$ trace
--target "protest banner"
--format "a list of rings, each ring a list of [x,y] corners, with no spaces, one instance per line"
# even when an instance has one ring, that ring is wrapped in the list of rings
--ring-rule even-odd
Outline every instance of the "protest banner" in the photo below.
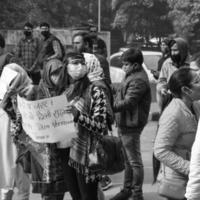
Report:
[[[64,141],[70,143],[71,139],[76,136],[77,130],[74,123],[73,119],[73,115],[67,111],[67,106],[70,106],[65,95],[61,95],[59,96],[33,101],[29,101],[25,99],[18,96],[18,107],[20,112],[22,116],[22,126],[25,131],[34,141],[42,143],[54,143]]]

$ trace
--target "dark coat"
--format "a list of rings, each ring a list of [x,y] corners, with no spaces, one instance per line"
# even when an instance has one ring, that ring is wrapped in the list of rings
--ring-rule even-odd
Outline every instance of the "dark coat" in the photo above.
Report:
[[[132,129],[136,131],[140,131],[143,129],[147,122],[150,108],[151,100],[151,91],[149,82],[148,77],[146,73],[143,69],[143,68],[139,71],[135,71],[126,76],[122,83],[120,85],[117,92],[117,96],[114,103],[114,110],[116,113],[116,118],[117,126],[122,129]]]

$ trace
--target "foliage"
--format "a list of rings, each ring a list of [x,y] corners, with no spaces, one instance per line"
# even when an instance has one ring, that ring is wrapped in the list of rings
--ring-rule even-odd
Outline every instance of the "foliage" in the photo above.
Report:
[[[116,29],[123,31],[125,36],[134,35],[135,38],[145,38],[148,40],[149,37],[163,37],[173,33],[177,36],[183,36],[189,40],[193,39],[197,40],[200,34],[200,0],[101,0],[101,26],[103,30],[108,30],[111,26]],[[1,29],[10,29],[21,28],[26,21],[29,21],[36,25],[43,21],[47,21],[54,27],[71,27],[81,25],[85,25],[89,19],[92,19],[93,23],[97,25],[98,19],[98,0],[14,0],[1,0],[0,3],[1,8],[0,19],[0,25]]]
[[[112,3],[112,7],[116,13],[113,25],[115,27],[119,27],[125,31],[128,35],[134,33],[135,37],[137,35],[142,36],[146,38],[155,36],[156,37],[164,36],[168,34],[172,31],[171,25],[169,21],[166,17],[167,12],[168,14],[169,8],[166,2],[167,1],[157,0],[128,0],[124,1],[120,0],[113,0]]]
[[[200,11],[200,6],[199,1],[191,0],[175,0],[177,1],[168,0],[169,5],[171,9],[171,10],[168,15],[172,22],[174,29],[174,33],[175,31],[176,35],[185,37],[188,39],[194,36],[194,30],[195,26],[199,23]]]
[[[69,27],[84,23],[91,19],[97,24],[98,16],[98,1],[96,0],[41,0],[14,0],[16,1],[10,0],[1,0],[0,3],[2,10],[0,14],[0,24],[1,28],[21,28],[26,21],[29,21],[36,25],[37,25],[42,21],[46,21],[50,23],[54,27]],[[102,24],[107,27],[110,25],[112,19],[111,12],[111,0],[102,0]]]

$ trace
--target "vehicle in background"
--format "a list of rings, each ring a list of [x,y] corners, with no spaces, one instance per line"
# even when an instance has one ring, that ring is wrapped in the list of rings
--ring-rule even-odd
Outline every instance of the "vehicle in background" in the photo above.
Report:
[[[152,95],[152,102],[155,102],[156,100],[156,85],[157,81],[154,76],[153,73],[153,72],[157,70],[157,65],[158,61],[162,55],[162,53],[158,51],[150,51],[142,50],[143,56],[144,56],[144,60],[143,67],[145,71],[146,71],[150,82]],[[116,82],[121,82],[121,81],[124,77],[124,71],[120,68],[122,68],[121,55],[124,54],[122,53],[128,49],[129,48],[120,48],[120,51],[111,55],[110,58],[110,68],[111,80],[113,83]]]

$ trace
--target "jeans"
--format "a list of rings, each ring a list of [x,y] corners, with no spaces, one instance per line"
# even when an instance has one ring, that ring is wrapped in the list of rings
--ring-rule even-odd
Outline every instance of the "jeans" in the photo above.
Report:
[[[123,186],[125,190],[131,190],[132,192],[132,196],[136,198],[134,199],[139,199],[143,197],[142,187],[144,178],[144,172],[142,159],[141,155],[140,144],[140,138],[141,132],[125,131],[127,130],[118,129],[118,133],[122,142],[123,147],[124,151],[125,165],[124,182],[124,186]]]

